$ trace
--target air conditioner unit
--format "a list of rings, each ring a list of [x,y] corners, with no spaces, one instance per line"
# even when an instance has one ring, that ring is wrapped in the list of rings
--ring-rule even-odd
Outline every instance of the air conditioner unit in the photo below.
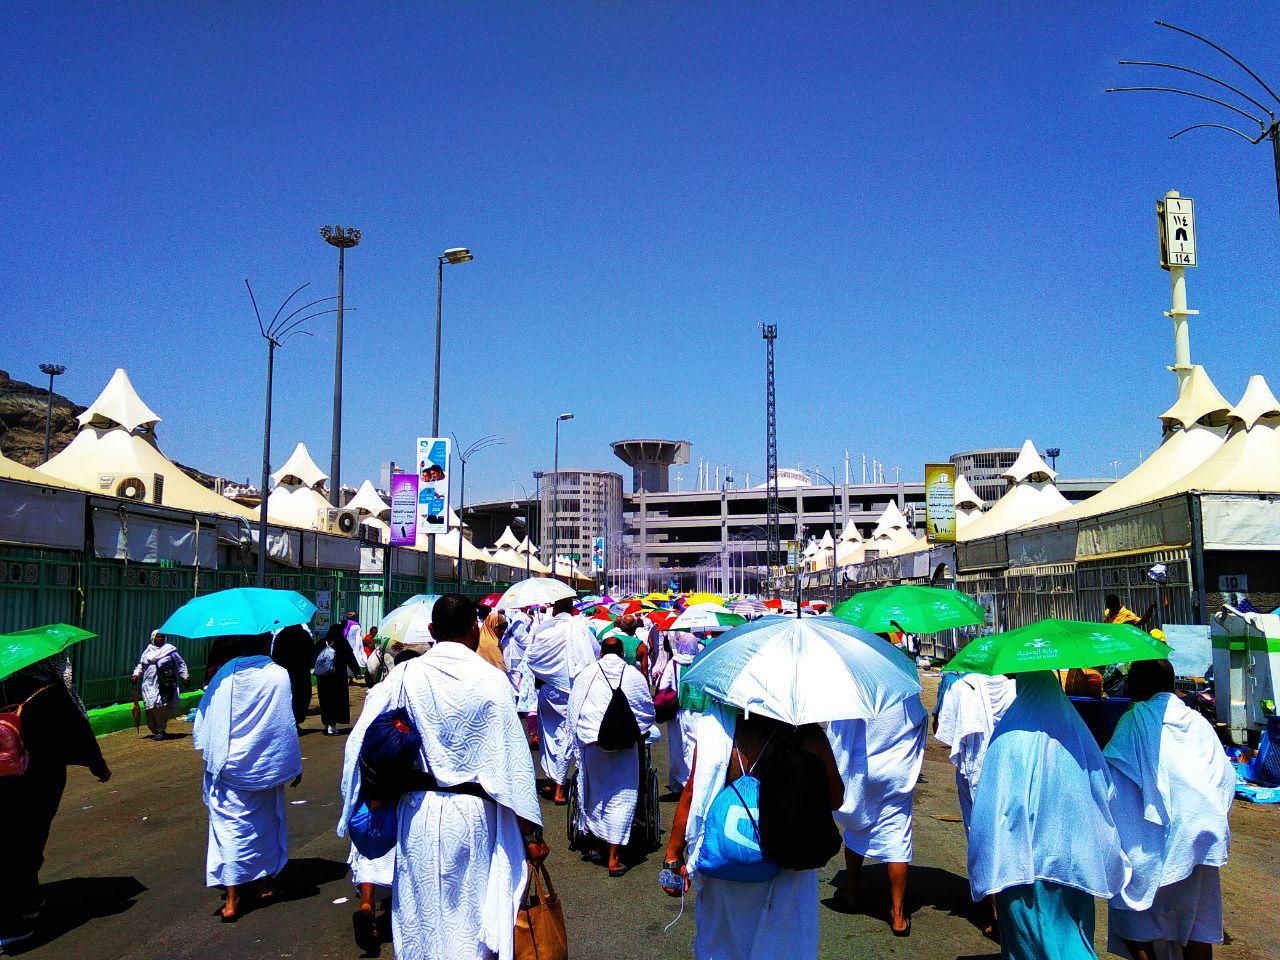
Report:
[[[324,532],[349,536],[354,536],[359,526],[358,511],[351,509],[330,507],[318,511],[317,522],[317,529]]]
[[[142,477],[132,476],[124,476],[116,479],[113,493],[117,497],[128,500],[141,502],[146,500],[146,485]]]

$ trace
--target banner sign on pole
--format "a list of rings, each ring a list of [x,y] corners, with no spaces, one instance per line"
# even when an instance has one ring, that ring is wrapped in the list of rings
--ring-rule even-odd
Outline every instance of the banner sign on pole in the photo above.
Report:
[[[391,475],[390,488],[390,520],[391,532],[390,545],[395,546],[413,546],[416,542],[419,474],[399,473]]]
[[[418,480],[417,501],[417,533],[429,535],[439,535],[448,533],[450,452],[451,442],[448,438],[419,437],[417,441],[416,454],[416,475]]]
[[[952,463],[930,463],[925,465],[925,480],[926,540],[931,543],[954,543],[956,539],[955,493],[956,469]]]
[[[605,538],[602,536],[594,537],[592,551],[592,572],[599,573],[605,569]]]

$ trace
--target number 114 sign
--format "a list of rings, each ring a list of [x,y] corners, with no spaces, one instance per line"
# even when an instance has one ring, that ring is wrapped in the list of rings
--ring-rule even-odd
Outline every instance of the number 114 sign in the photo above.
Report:
[[[1197,267],[1195,231],[1194,204],[1192,198],[1180,197],[1167,197],[1157,202],[1160,241],[1161,267],[1167,270],[1173,267]]]

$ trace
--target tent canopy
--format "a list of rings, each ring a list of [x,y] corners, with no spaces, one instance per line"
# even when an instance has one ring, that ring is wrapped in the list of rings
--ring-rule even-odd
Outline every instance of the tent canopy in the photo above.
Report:
[[[1051,481],[1056,479],[1057,473],[1047,465],[1030,439],[1026,439],[1014,463],[1001,475],[1006,479],[1015,484],[1029,479],[1039,481]]]
[[[520,539],[516,538],[510,526],[508,525],[496,542],[495,547],[502,549],[509,549],[514,551],[521,546]]]
[[[117,368],[110,380],[98,397],[77,419],[82,428],[91,424],[104,428],[121,427],[130,433],[141,427],[151,428],[162,419],[150,409],[139,397],[126,371],[122,368]]]
[[[328,477],[315,463],[303,442],[299,442],[285,464],[272,474],[272,478],[277,485],[284,483],[291,484],[300,484],[317,490]]]
[[[345,504],[347,508],[359,510],[362,514],[369,514],[376,517],[381,517],[384,513],[389,514],[390,507],[377,492],[370,481],[366,479],[353,498]]]

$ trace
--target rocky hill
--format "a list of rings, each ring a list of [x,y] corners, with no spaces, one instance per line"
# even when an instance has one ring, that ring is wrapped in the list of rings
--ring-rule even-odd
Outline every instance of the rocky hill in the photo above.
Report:
[[[45,426],[49,392],[46,388],[14,379],[6,372],[0,369],[0,453],[27,466],[38,467],[43,460]],[[55,455],[71,442],[80,426],[75,418],[87,408],[55,392],[53,396],[51,434],[51,456]],[[174,461],[185,473],[207,487],[214,488],[216,477]]]

